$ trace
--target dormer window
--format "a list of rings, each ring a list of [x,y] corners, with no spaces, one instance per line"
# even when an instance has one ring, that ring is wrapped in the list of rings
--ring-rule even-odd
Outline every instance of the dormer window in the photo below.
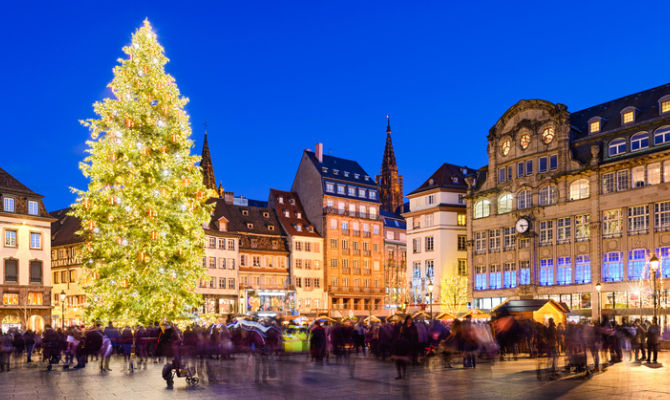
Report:
[[[664,114],[670,112],[670,95],[666,95],[659,99],[659,108],[660,114]]]
[[[283,197],[279,196],[281,197],[278,197],[278,202],[279,204],[283,204],[284,202]]]
[[[344,171],[343,173],[344,177],[349,177],[349,173],[350,174],[348,171]]]
[[[335,169],[332,170],[332,171],[334,175],[338,175],[339,174],[339,170]]]
[[[291,198],[289,201],[290,205],[295,205],[295,199]]]
[[[366,175],[365,174],[364,179],[365,181],[369,181],[370,177]]]
[[[289,212],[288,210],[284,210],[283,213],[284,217],[289,218],[290,216]]]
[[[625,107],[621,112],[621,124],[624,125],[632,123],[635,121],[636,112],[637,110],[633,107]]]
[[[302,226],[300,225],[298,223],[295,227],[298,232],[301,232],[302,230]]]
[[[248,216],[249,214],[247,209],[242,209],[241,212],[243,216]]]
[[[355,180],[356,179],[360,179],[360,174],[356,173],[354,175]]]
[[[314,230],[315,229],[311,226],[310,226],[307,228],[309,232],[313,232]]]
[[[15,199],[11,197],[4,197],[3,200],[3,210],[6,212],[15,212]]]
[[[39,202],[30,200],[28,202],[28,214],[33,215],[37,215],[39,214],[39,210],[38,203]]]
[[[264,218],[269,218],[269,212],[267,211],[263,211],[262,215],[263,215]]]
[[[327,173],[328,172],[328,168],[326,167],[322,167],[322,171],[323,173]]]
[[[597,133],[601,131],[602,127],[601,125],[602,119],[601,117],[593,117],[588,121],[589,133]]]
[[[296,218],[301,219],[301,214],[300,212],[296,212],[296,214],[295,212]]]
[[[267,226],[268,230],[273,231],[274,231],[274,225],[269,225]]]
[[[247,229],[253,229],[253,223],[247,223]]]
[[[458,184],[459,181],[458,177],[453,176],[452,179],[452,183],[457,184]]]

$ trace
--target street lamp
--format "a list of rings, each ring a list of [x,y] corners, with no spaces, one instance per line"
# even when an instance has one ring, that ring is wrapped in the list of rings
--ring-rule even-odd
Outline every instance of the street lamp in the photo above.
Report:
[[[61,327],[64,331],[64,321],[65,317],[64,312],[64,305],[66,297],[66,294],[63,289],[60,294],[61,310]]]
[[[659,260],[655,253],[649,260],[650,270],[652,274],[653,278],[653,316],[655,321],[657,318],[657,288],[656,290],[657,273],[659,265]]]
[[[598,282],[595,286],[596,289],[598,294],[598,322],[602,321],[601,320],[601,298],[600,294],[602,286],[600,282]]]
[[[432,310],[433,304],[433,285],[432,280],[429,280],[429,283],[427,287],[429,292],[430,298],[430,313],[431,321],[433,318],[433,308]]]

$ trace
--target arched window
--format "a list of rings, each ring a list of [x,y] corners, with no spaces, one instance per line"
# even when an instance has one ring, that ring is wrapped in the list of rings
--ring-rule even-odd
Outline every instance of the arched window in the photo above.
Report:
[[[641,132],[632,136],[630,140],[631,142],[631,151],[634,151],[644,149],[649,147],[649,134],[646,132]]]
[[[555,185],[551,185],[543,187],[539,191],[539,205],[544,206],[554,204],[557,202],[557,189]]]
[[[488,199],[484,199],[477,202],[474,207],[474,218],[479,218],[488,217],[490,214],[490,202]]]
[[[610,142],[609,147],[608,155],[613,156],[621,154],[626,152],[626,140],[622,138],[617,138]]]
[[[589,181],[586,179],[581,179],[573,182],[570,186],[570,200],[576,200],[588,198],[590,195],[590,190]]]
[[[524,209],[532,207],[532,192],[529,190],[521,190],[517,195],[517,209]]]
[[[498,212],[499,214],[508,213],[512,211],[513,199],[513,195],[510,193],[505,193],[498,197]]]
[[[670,142],[670,126],[664,126],[657,129],[654,135],[654,144],[657,145],[665,143]]]

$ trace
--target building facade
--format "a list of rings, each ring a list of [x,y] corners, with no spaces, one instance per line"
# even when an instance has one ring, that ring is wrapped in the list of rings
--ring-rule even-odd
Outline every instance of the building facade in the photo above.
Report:
[[[290,280],[296,292],[296,309],[302,315],[314,316],[327,309],[327,299],[324,288],[325,284],[323,264],[323,238],[317,233],[315,228],[307,218],[299,198],[296,193],[270,189],[269,206],[275,210],[283,231],[286,235],[288,247],[290,251],[289,264],[289,272]]]
[[[360,166],[357,162],[323,154],[323,145],[318,143],[314,152],[305,149],[291,190],[298,194],[308,219],[313,223],[317,231],[324,239],[324,266],[329,302],[328,308],[335,315],[367,315],[371,313],[383,312],[384,306],[383,235],[380,214],[379,189],[375,182]]]
[[[83,240],[75,233],[81,229],[80,220],[73,216],[69,216],[70,208],[58,210],[50,213],[56,220],[51,225],[52,279],[52,294],[54,307],[52,311],[54,326],[63,326],[80,325],[84,323],[84,313],[87,305],[82,272],[81,251]],[[65,293],[65,301],[61,303],[60,297],[61,293]]]
[[[2,274],[0,282],[0,289],[2,300],[0,307],[0,321],[3,332],[13,327],[41,332],[46,324],[51,324],[51,223],[53,219],[47,212],[43,203],[43,197],[31,190],[7,172],[0,168],[0,229],[2,230],[3,244],[0,248],[0,259],[2,263]]]
[[[447,285],[453,286],[461,281],[460,277],[467,277],[467,261],[466,202],[464,198],[467,188],[464,177],[472,172],[469,168],[445,163],[436,171],[418,188],[407,195],[409,202],[409,210],[403,214],[407,222],[407,260],[408,304],[416,306],[430,302],[429,283],[433,283],[433,312],[442,311],[441,304],[448,300],[441,298],[442,286]],[[463,285],[459,288],[453,288],[458,298],[467,298],[467,285]],[[458,300],[450,309],[456,308],[462,302]],[[454,302],[452,294],[449,302]],[[463,308],[467,301],[462,301]]]
[[[406,224],[404,218],[400,215],[382,210],[380,212],[383,219],[384,253],[384,290],[385,294],[384,305],[385,309],[392,313],[400,310],[404,310],[407,292],[406,265]]]
[[[540,100],[523,100],[506,111],[490,131],[488,148],[489,164],[467,180],[470,186],[468,198],[469,238],[468,259],[471,265],[471,292],[476,306],[487,310],[507,298],[548,298],[565,303],[573,312],[594,319],[602,315],[611,315],[618,319],[652,314],[653,294],[649,260],[655,254],[660,260],[658,294],[661,315],[665,315],[667,292],[666,278],[670,278],[670,176],[670,84],[655,88],[572,113],[563,105]]]

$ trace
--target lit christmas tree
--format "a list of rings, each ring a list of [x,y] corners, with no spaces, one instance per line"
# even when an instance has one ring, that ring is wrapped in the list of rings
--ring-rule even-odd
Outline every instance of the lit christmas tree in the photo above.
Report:
[[[205,203],[209,196],[203,184],[200,168],[195,165],[200,158],[191,155],[192,142],[189,118],[183,108],[189,99],[181,97],[173,77],[165,73],[164,66],[168,60],[147,20],[133,36],[131,45],[122,48],[129,58],[119,60],[120,64],[114,68],[114,80],[108,85],[116,97],[94,103],[94,109],[99,118],[81,122],[91,130],[91,140],[87,141],[89,154],[79,166],[90,182],[87,191],[74,190],[78,197],[72,211],[82,222],[81,236],[86,240],[81,259],[88,276],[84,278],[88,304],[87,315],[89,320],[125,320],[149,323],[156,321],[178,319],[201,303],[201,297],[195,293],[197,282],[206,276],[201,261],[204,254],[204,233],[202,225],[209,220],[209,208]]]

